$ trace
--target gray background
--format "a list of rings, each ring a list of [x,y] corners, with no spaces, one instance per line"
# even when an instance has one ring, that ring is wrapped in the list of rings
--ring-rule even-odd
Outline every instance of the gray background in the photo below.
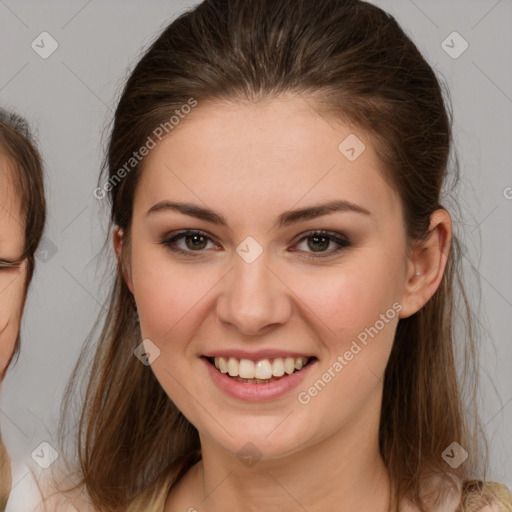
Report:
[[[51,443],[63,389],[80,349],[100,309],[109,283],[102,281],[104,261],[97,258],[106,236],[107,206],[93,196],[105,142],[105,132],[125,78],[141,52],[174,17],[196,1],[138,1],[88,0],[46,1],[0,0],[0,101],[3,107],[13,108],[28,118],[37,136],[45,160],[49,215],[47,229],[22,323],[22,351],[18,364],[9,370],[2,389],[0,427],[14,462],[14,487],[25,476],[19,465],[31,463],[30,454],[43,440]],[[492,478],[512,486],[512,377],[509,369],[512,358],[512,173],[512,0],[383,0],[375,2],[395,17],[450,88],[455,118],[455,137],[460,158],[462,178],[459,189],[463,218],[456,219],[456,231],[465,230],[465,269],[474,267],[481,280],[482,303],[474,302],[484,334],[482,348],[482,415],[492,451]],[[47,32],[59,43],[56,51],[44,60],[30,46],[42,32]],[[456,30],[470,46],[457,58],[453,58],[441,47],[444,40]],[[461,40],[454,39],[454,50],[460,50]]]

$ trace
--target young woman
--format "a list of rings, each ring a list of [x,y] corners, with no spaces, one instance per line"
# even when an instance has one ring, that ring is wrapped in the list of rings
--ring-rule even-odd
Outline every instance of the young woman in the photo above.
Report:
[[[85,347],[64,407],[66,421],[81,368],[87,368],[86,394],[78,427],[78,464],[65,475],[59,493],[62,502],[66,485],[74,493],[62,510],[139,511],[339,510],[386,511],[481,510],[485,504],[506,511],[511,499],[505,486],[485,481],[485,453],[478,438],[478,415],[462,403],[462,376],[456,373],[455,309],[459,298],[466,309],[466,376],[473,377],[475,340],[472,314],[461,283],[459,247],[449,211],[443,206],[451,145],[451,116],[435,73],[393,18],[370,3],[353,0],[207,0],[169,25],[141,59],[128,80],[116,111],[106,164],[107,175],[94,194],[110,198],[113,241],[118,267],[103,327],[91,361]]]
[[[18,115],[0,109],[0,386],[14,357],[19,353],[20,343],[20,323],[29,285],[33,275],[35,263],[35,254],[44,229],[46,209],[41,159],[35,144],[31,138],[26,121]],[[5,509],[11,485],[10,459],[0,435],[0,512]]]

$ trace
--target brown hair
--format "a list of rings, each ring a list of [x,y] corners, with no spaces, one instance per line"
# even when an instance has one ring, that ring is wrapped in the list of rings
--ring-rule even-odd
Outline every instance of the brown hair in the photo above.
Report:
[[[0,109],[0,151],[7,159],[14,189],[20,199],[24,229],[24,250],[18,261],[27,260],[27,268],[23,302],[25,303],[29,286],[35,270],[35,255],[44,231],[46,216],[46,204],[44,192],[44,181],[41,156],[30,132],[27,121],[20,115]],[[2,381],[15,355],[19,356],[20,342],[20,335],[18,335],[14,351],[4,372],[1,376]]]
[[[6,157],[8,166],[7,175],[12,182],[16,193],[20,199],[22,219],[18,220],[24,224],[24,249],[17,262],[27,259],[27,267],[24,290],[23,301],[24,306],[27,296],[28,288],[33,276],[35,264],[35,253],[43,233],[46,216],[46,205],[44,193],[43,174],[40,154],[31,136],[26,120],[16,114],[0,109],[0,154]],[[11,482],[10,459],[0,434],[0,510],[4,510],[9,495]],[[14,349],[5,368],[0,376],[0,382],[3,381],[15,355],[18,356],[21,342],[19,332]]]
[[[441,193],[446,181],[452,140],[452,120],[441,85],[432,69],[392,16],[370,3],[353,0],[206,0],[171,23],[148,49],[129,77],[117,106],[102,178],[109,180],[110,224],[123,228],[123,247],[128,248],[134,196],[142,166],[139,162],[119,180],[119,172],[159,126],[166,123],[173,112],[193,98],[199,103],[221,101],[258,101],[292,93],[308,99],[323,115],[340,118],[370,135],[389,181],[401,196],[409,244],[426,239],[431,214],[441,206]],[[428,505],[420,497],[434,478],[456,483],[485,468],[476,434],[480,422],[475,407],[477,367],[474,318],[462,283],[460,244],[455,234],[443,279],[431,300],[418,313],[399,321],[394,346],[386,369],[379,438],[381,453],[391,478],[394,511],[402,499],[412,499],[422,510]],[[126,504],[157,503],[151,499],[176,480],[200,457],[199,435],[166,394],[151,371],[133,356],[133,350],[141,341],[140,329],[133,318],[132,296],[123,278],[124,260],[117,266],[99,337],[92,361],[86,362],[89,347],[85,346],[71,378],[63,408],[62,437],[80,369],[88,368],[87,385],[78,428],[78,466],[76,487],[83,485],[93,504],[101,510],[126,510]],[[467,331],[461,335],[462,375],[456,374],[456,299],[461,299]],[[454,470],[440,455],[454,441],[469,451],[470,459]],[[458,182],[458,165],[455,156],[453,186]]]

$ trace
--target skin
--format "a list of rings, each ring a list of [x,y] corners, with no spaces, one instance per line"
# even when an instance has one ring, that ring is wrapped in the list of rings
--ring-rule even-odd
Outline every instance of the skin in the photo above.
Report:
[[[3,268],[0,261],[0,375],[4,372],[13,353],[20,327],[24,298],[23,299],[26,273],[26,259],[16,268]],[[10,175],[10,169],[9,164],[4,157],[0,155],[0,260],[12,262],[18,261],[24,249],[24,230],[20,200],[17,194],[14,190]]]
[[[20,327],[24,298],[23,299],[26,270],[26,259],[19,266],[14,268],[5,268],[1,261],[18,261],[24,249],[24,227],[20,220],[22,219],[21,202],[12,185],[9,162],[0,154],[0,261],[0,303],[0,386],[5,372],[13,353]],[[0,501],[9,492],[12,482],[10,468],[10,460],[0,435]]]
[[[367,134],[332,119],[322,117],[302,99],[293,96],[256,104],[201,104],[145,158],[142,178],[135,194],[130,247],[123,248],[121,230],[114,229],[113,243],[118,258],[128,249],[131,261],[124,277],[137,303],[143,339],[151,339],[161,353],[150,366],[166,393],[199,431],[203,459],[188,472],[168,496],[164,511],[198,510],[202,512],[251,510],[286,511],[357,510],[383,512],[388,509],[390,480],[378,449],[378,431],[382,392],[382,379],[399,319],[415,314],[432,296],[442,280],[453,230],[449,214],[441,209],[432,214],[429,240],[407,257],[405,231],[399,197],[380,175],[381,166]],[[279,399],[251,404],[225,395],[213,383],[200,356],[215,349],[265,349],[271,348],[315,355],[319,360],[304,383]],[[306,406],[298,402],[297,393],[308,389],[351,345],[359,333],[376,322],[397,301],[403,308]],[[352,212],[337,212],[276,229],[271,226],[281,212],[341,199],[348,200],[370,210],[371,217]],[[145,215],[152,206],[162,200],[185,201],[212,209],[227,218],[228,228],[170,210]],[[354,245],[333,254],[336,243],[316,249],[309,233],[321,229],[346,235]],[[178,255],[160,243],[172,233],[187,229],[201,230],[211,237],[195,243],[182,237],[176,244],[193,255]],[[367,149],[351,163],[337,148],[350,133],[356,133]],[[264,250],[250,265],[236,253],[236,247],[250,235]],[[250,441],[261,452],[261,459],[250,468],[242,464],[236,453]]]

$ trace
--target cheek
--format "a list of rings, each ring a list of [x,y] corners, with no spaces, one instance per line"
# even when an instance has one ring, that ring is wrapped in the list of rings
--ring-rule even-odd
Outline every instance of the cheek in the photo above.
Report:
[[[14,323],[9,323],[6,327],[0,334],[0,374],[2,374],[6,367],[13,353],[15,347],[15,343],[18,335],[19,330],[18,326]]]
[[[330,271],[301,282],[300,298],[312,312],[307,319],[324,346],[324,357],[322,366],[323,382],[328,383],[326,392],[318,393],[318,389],[323,389],[321,382],[309,395],[308,386],[315,386],[314,382],[307,383],[303,390],[318,405],[337,402],[345,404],[337,410],[339,415],[344,415],[350,409],[360,407],[377,388],[385,370],[393,343],[401,307],[399,297],[401,269],[393,257],[386,258],[375,251]]]
[[[4,288],[0,295],[0,374],[4,370],[13,352],[18,334],[20,329],[23,295],[23,285],[20,277],[14,281],[9,280],[10,284],[3,284],[4,279],[0,279],[0,287]]]
[[[374,323],[391,308],[399,296],[400,268],[394,255],[388,254],[382,247],[367,251],[364,257],[352,257],[333,268],[318,268],[314,271],[305,272],[292,267],[279,269],[282,279],[300,300],[296,306],[312,313],[311,320],[330,337],[340,335],[344,338],[354,336]],[[217,297],[216,284],[220,284],[223,276],[223,269],[206,264],[173,262],[163,254],[154,255],[154,247],[146,248],[141,243],[140,247],[135,246],[132,255],[132,276],[143,337],[163,339],[171,329],[174,333],[188,329],[187,325],[194,326],[194,321],[209,304],[209,297]],[[284,300],[296,301],[288,290],[283,290],[283,294],[289,294]]]
[[[194,320],[208,304],[208,293],[213,287],[217,279],[215,269],[199,269],[199,265],[176,264],[163,257],[156,258],[142,249],[138,254],[134,253],[132,260],[132,277],[140,322],[141,331],[144,338],[154,339],[158,345],[170,342],[175,346],[178,341],[187,337],[188,329],[198,325]],[[146,263],[151,260],[151,264]]]
[[[336,267],[313,274],[306,277],[297,275],[297,295],[313,314],[311,317],[327,337],[335,343],[342,345],[376,323],[382,316],[387,314],[386,320],[399,321],[396,309],[400,307],[398,303],[400,296],[401,269],[393,257],[386,258],[382,252],[373,251],[360,258],[352,258]],[[378,328],[383,327],[379,321]]]
[[[397,296],[390,287],[387,279],[374,276],[371,280],[355,273],[340,278],[333,287],[323,310],[328,314],[327,320],[333,331],[347,337],[355,337],[378,322],[378,328],[382,330],[382,324],[378,321],[385,315],[385,324],[390,320],[398,319],[396,311],[398,304]]]

